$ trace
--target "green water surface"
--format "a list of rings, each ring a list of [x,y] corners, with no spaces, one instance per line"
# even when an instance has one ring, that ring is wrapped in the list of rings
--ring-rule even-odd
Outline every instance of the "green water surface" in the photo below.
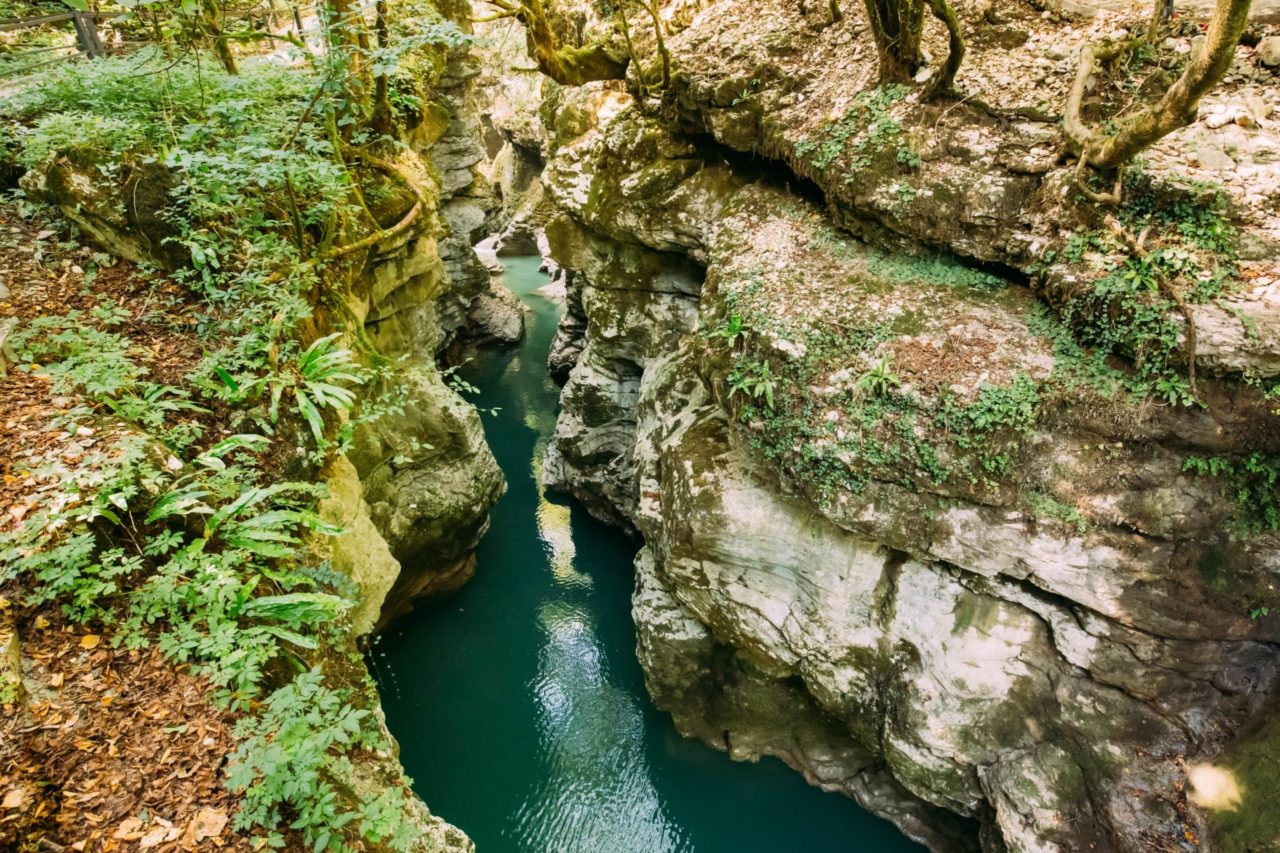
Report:
[[[536,475],[555,420],[558,392],[544,367],[560,306],[534,292],[548,282],[534,257],[507,260],[507,282],[529,308],[527,337],[514,351],[482,354],[461,371],[480,391],[475,404],[500,411],[483,415],[488,440],[509,481],[509,491],[493,510],[492,528],[479,548],[477,576],[456,595],[420,606],[382,635],[372,655],[391,732],[401,744],[403,764],[433,811],[467,831],[481,852],[538,851],[545,853],[749,853],[753,851],[880,851],[920,850],[893,827],[841,795],[822,793],[774,758],[747,765],[676,733],[669,717],[651,705],[635,653],[635,632],[630,613],[635,545],[626,536],[591,519],[580,507],[546,497]]]

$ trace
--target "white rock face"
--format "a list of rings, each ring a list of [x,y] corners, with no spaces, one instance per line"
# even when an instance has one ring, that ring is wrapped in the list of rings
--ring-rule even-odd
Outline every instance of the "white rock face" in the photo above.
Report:
[[[1053,373],[1056,357],[1026,325],[1024,294],[983,300],[958,288],[847,286],[876,276],[856,244],[830,235],[817,212],[778,189],[750,183],[616,105],[617,95],[587,88],[560,109],[583,112],[579,137],[559,140],[545,186],[567,216],[548,228],[554,256],[568,273],[568,312],[557,357],[571,366],[546,478],[586,500],[596,514],[632,526],[644,536],[633,607],[649,689],[680,729],[742,759],[776,754],[820,787],[845,792],[939,851],[979,849],[995,850],[1141,850],[1151,837],[1178,843],[1189,819],[1172,792],[1186,784],[1186,758],[1208,755],[1257,708],[1273,679],[1280,625],[1249,620],[1238,604],[1249,583],[1265,584],[1280,560],[1276,537],[1257,537],[1237,551],[1218,534],[1231,509],[1211,484],[1181,473],[1186,446],[1212,446],[1232,431],[1229,414],[1111,411],[1087,396],[1070,402],[1050,431],[1032,433],[1018,452],[1012,485],[987,490],[871,476],[859,490],[822,491],[761,451],[759,432],[735,420],[723,344],[712,343],[744,291],[779,292],[777,322],[758,338],[778,360],[804,360],[809,351],[790,324],[842,310],[839,300],[861,299],[870,313],[887,317],[923,316],[908,345],[927,348],[934,335],[982,341],[983,358],[949,376],[944,386],[975,397],[984,384]],[[1078,487],[1092,520],[1081,527],[1018,502],[1017,486],[1031,482]],[[852,365],[804,392],[821,407],[873,365]],[[1210,335],[1201,344],[1206,358],[1236,352]]]

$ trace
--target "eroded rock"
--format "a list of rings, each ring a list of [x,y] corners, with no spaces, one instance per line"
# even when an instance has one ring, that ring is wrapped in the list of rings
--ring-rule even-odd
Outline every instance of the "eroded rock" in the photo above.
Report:
[[[1261,411],[1223,385],[1204,411],[1144,407],[1076,379],[1030,291],[939,266],[888,258],[831,231],[819,210],[674,138],[608,91],[587,90],[560,101],[546,187],[567,216],[548,229],[554,256],[568,273],[568,311],[553,353],[553,370],[570,369],[546,479],[582,498],[596,514],[637,529],[644,538],[633,605],[649,690],[682,730],[742,758],[776,754],[821,786],[844,792],[937,849],[1138,850],[1152,838],[1176,844],[1201,824],[1181,802],[1189,763],[1212,756],[1224,740],[1259,714],[1274,680],[1280,621],[1250,618],[1244,602],[1265,590],[1280,561],[1276,535],[1230,533],[1234,506],[1208,481],[1182,471],[1187,452],[1231,452],[1254,446]],[[994,389],[1034,396],[1032,422],[986,451],[934,433],[942,410],[993,399]],[[866,414],[876,397],[917,401],[887,434]],[[1000,474],[982,473],[981,455],[1008,455]],[[1211,334],[1202,357],[1216,357]]]

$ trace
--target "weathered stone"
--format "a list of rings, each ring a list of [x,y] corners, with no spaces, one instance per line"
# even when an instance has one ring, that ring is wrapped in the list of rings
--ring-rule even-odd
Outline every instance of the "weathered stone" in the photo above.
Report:
[[[519,341],[524,333],[524,309],[518,297],[498,278],[493,278],[486,292],[477,297],[470,309],[467,325],[469,338],[480,343],[513,344]]]
[[[1280,67],[1280,36],[1273,35],[1262,39],[1254,49],[1259,60],[1264,66],[1271,67]]]
[[[386,541],[373,523],[357,471],[345,456],[337,455],[321,475],[327,487],[327,496],[318,503],[317,511],[323,520],[342,529],[337,536],[312,536],[311,545],[319,558],[329,560],[333,567],[349,577],[360,591],[360,599],[351,617],[354,632],[357,636],[368,634],[378,621],[388,594],[396,583],[401,571],[400,563],[392,556]]]
[[[359,472],[372,519],[386,539],[391,552],[406,568],[400,583],[410,585],[410,574],[440,574],[440,581],[418,586],[419,591],[456,586],[460,580],[452,575],[461,561],[465,561],[488,525],[488,509],[504,489],[503,478],[485,441],[478,413],[443,382],[433,364],[409,364],[392,378],[400,401],[399,410],[358,426],[349,456]]]
[[[774,308],[744,333],[752,353],[790,361],[807,357],[802,331],[830,322],[893,321],[909,347],[982,339],[983,357],[931,380],[960,398],[1016,375],[1048,378],[1060,367],[1051,345],[1026,323],[1035,295],[1017,287],[985,292],[914,276],[907,287],[857,244],[830,232],[821,213],[774,187],[748,181],[618,104],[615,94],[586,90],[561,103],[575,118],[561,122],[545,178],[548,191],[571,217],[548,228],[555,259],[568,271],[568,310],[554,358],[571,369],[545,477],[583,499],[595,514],[637,528],[644,538],[633,605],[648,688],[681,728],[740,758],[777,754],[816,784],[847,793],[937,849],[971,849],[979,822],[988,849],[1139,849],[1144,837],[1179,843],[1183,818],[1167,792],[1186,784],[1185,767],[1167,756],[1205,757],[1257,712],[1274,679],[1278,621],[1250,620],[1238,602],[1264,589],[1280,559],[1276,536],[1237,540],[1221,531],[1233,509],[1213,484],[1181,472],[1187,448],[1249,447],[1249,416],[1222,405],[1198,412],[1138,411],[1082,388],[1016,451],[1020,488],[1072,489],[1092,520],[1082,529],[1020,503],[1015,491],[893,479],[892,465],[860,488],[821,488],[756,450],[760,433],[735,417],[725,361],[705,341],[738,309],[745,288]],[[801,393],[816,404],[875,365],[854,364]],[[1202,359],[1239,358],[1231,342],[1206,335]],[[1225,585],[1204,575],[1205,560],[1232,569]],[[1255,344],[1249,357],[1262,364],[1270,344]]]

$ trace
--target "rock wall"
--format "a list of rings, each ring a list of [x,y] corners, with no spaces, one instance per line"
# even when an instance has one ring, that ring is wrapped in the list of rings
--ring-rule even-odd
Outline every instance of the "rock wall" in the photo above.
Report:
[[[386,414],[357,428],[349,457],[359,474],[373,523],[386,539],[391,554],[405,566],[381,611],[386,619],[399,612],[415,597],[448,591],[467,581],[474,569],[473,549],[488,526],[488,510],[506,486],[485,440],[478,414],[446,384],[436,364],[436,355],[458,332],[468,312],[489,287],[489,276],[468,241],[441,227],[438,231],[422,230],[378,248],[351,290],[353,310],[377,350],[397,363],[381,390],[394,401]],[[440,220],[447,228],[449,214],[470,206],[444,195]]]
[[[833,25],[822,10],[776,0],[752,4],[720,4],[700,12],[667,41],[673,67],[671,92],[648,104],[671,127],[706,136],[740,153],[767,157],[820,189],[838,225],[875,241],[928,246],[1031,274],[1043,296],[1057,302],[1101,273],[1097,257],[1068,260],[1063,251],[1066,235],[1098,226],[1097,206],[1081,203],[1061,129],[1061,114],[1081,46],[1123,30],[1141,33],[1141,11],[1120,4],[1088,25],[1065,26],[1027,4],[1013,2],[997,26],[967,12],[968,50],[960,79],[963,98],[928,104],[906,89],[875,98],[876,60],[861,7],[846,9],[843,21]],[[1197,182],[1220,184],[1240,230],[1240,259],[1257,263],[1258,279],[1225,298],[1191,307],[1200,343],[1196,358],[1204,370],[1280,376],[1280,290],[1273,260],[1280,251],[1280,170],[1270,153],[1280,142],[1280,134],[1266,118],[1276,100],[1275,76],[1253,51],[1240,47],[1226,85],[1206,98],[1198,120],[1147,150],[1131,178],[1163,181],[1161,207],[1207,204],[1193,192]],[[924,41],[934,58],[946,54],[940,31],[929,28]],[[1172,37],[1162,48],[1190,53],[1191,41]],[[1239,126],[1229,118],[1246,112]]]
[[[1153,406],[1080,378],[1090,370],[1032,292],[947,263],[903,262],[831,231],[827,215],[776,179],[674,136],[617,90],[597,85],[558,97],[545,185],[564,215],[547,230],[555,260],[568,270],[569,310],[552,356],[552,369],[571,367],[544,479],[584,500],[595,515],[635,528],[644,537],[633,607],[649,689],[680,729],[744,759],[776,754],[824,789],[843,791],[937,850],[1173,850],[1205,835],[1194,772],[1260,715],[1274,684],[1280,619],[1250,619],[1250,601],[1267,593],[1280,560],[1276,534],[1238,532],[1234,505],[1211,480],[1183,472],[1186,455],[1270,448],[1280,436],[1273,416],[1233,383],[1209,384],[1203,410]],[[1001,428],[974,426],[1007,402]]]

